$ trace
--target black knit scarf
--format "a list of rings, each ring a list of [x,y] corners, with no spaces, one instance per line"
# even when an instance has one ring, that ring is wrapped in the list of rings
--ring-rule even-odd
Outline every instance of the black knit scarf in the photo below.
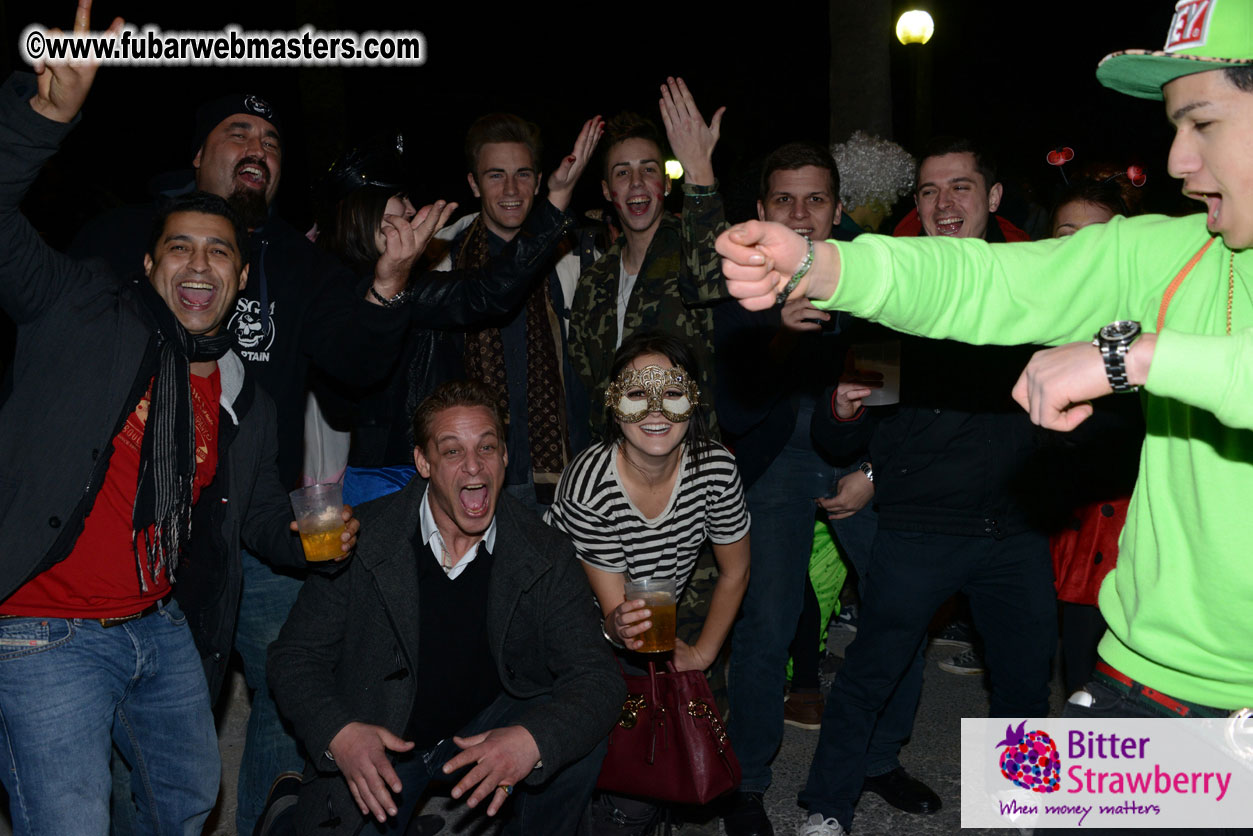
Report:
[[[183,328],[165,302],[146,279],[136,281],[141,300],[155,328],[136,382],[140,392],[151,379],[151,394],[140,454],[139,473],[132,520],[133,542],[141,591],[147,592],[149,579],[157,581],[162,567],[171,582],[180,551],[190,535],[192,495],[196,461],[189,364],[219,359],[231,347],[231,333],[224,331],[215,336],[192,336]],[[139,541],[144,540],[142,554]]]

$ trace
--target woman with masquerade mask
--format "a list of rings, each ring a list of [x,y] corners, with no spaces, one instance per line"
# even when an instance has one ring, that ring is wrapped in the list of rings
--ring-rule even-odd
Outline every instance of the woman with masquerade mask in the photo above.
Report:
[[[720,573],[699,638],[690,645],[676,638],[673,663],[678,670],[704,670],[713,663],[731,627],[746,589],[749,571],[749,519],[739,476],[732,454],[709,437],[691,351],[680,340],[656,332],[632,335],[617,351],[606,396],[610,440],[583,451],[565,470],[546,521],[570,535],[604,614],[604,630],[607,640],[625,650],[639,650],[645,643],[636,637],[651,628],[650,613],[642,600],[625,600],[625,580],[674,577],[679,596],[694,571],[699,549],[709,538]]]

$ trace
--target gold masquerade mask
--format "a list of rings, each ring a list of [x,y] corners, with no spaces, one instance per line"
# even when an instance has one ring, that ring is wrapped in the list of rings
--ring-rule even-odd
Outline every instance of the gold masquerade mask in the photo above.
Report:
[[[698,387],[683,367],[664,369],[656,365],[649,365],[640,369],[628,368],[623,370],[615,381],[609,385],[605,395],[605,405],[611,408],[618,419],[627,423],[639,423],[650,413],[660,411],[668,420],[679,423],[688,421],[696,407],[700,404]]]

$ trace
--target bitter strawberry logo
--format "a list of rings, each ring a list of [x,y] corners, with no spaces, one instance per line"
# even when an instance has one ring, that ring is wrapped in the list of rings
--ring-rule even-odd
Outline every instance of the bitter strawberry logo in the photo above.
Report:
[[[999,763],[1003,776],[1017,786],[1039,793],[1051,793],[1059,790],[1060,772],[1060,761],[1056,744],[1046,732],[1039,730],[1025,731],[1026,720],[1017,729],[1007,726],[1005,739],[996,745],[1005,747],[1000,756]]]

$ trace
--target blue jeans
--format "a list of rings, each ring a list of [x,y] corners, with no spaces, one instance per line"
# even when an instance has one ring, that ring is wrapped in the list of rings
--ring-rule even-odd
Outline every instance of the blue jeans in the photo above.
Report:
[[[207,688],[199,656],[185,619],[174,602],[151,615],[107,629],[91,619],[17,618],[0,620],[0,779],[10,795],[10,811],[15,834],[105,834],[109,831],[110,755],[114,743],[132,767],[132,789],[138,809],[137,831],[144,833],[199,835],[216,800],[221,766]]]
[[[857,632],[826,703],[819,741],[800,802],[812,812],[835,818],[847,829],[852,825],[853,809],[867,773],[868,753],[880,716],[923,649],[929,620],[941,603],[960,589],[969,596],[974,623],[985,642],[985,656],[991,679],[991,717],[1035,717],[1048,715],[1051,663],[1058,637],[1051,559],[1046,536],[1028,532],[1000,540],[879,529],[864,588]]]
[[[791,440],[747,492],[752,556],[749,582],[732,638],[728,692],[730,710],[728,733],[743,772],[742,791],[764,792],[771,782],[770,764],[783,737],[783,696],[788,652],[802,611],[805,579],[812,551],[816,498],[833,494],[837,478],[843,474],[816,454],[809,437],[810,410],[802,410]],[[847,549],[851,554],[868,553],[868,543],[873,537],[874,513],[869,507],[853,517],[837,523],[836,536],[852,533]],[[893,741],[883,741],[881,761],[891,762],[882,772],[894,768],[900,744],[911,730],[916,697],[907,712],[905,730]]]
[[[279,773],[286,771],[301,772],[305,763],[296,742],[285,726],[270,695],[266,678],[266,656],[269,645],[277,636],[288,615],[303,582],[296,576],[276,572],[246,550],[241,549],[243,587],[234,645],[243,660],[245,679],[253,693],[237,787],[236,833],[249,836],[263,811],[270,786]]]

